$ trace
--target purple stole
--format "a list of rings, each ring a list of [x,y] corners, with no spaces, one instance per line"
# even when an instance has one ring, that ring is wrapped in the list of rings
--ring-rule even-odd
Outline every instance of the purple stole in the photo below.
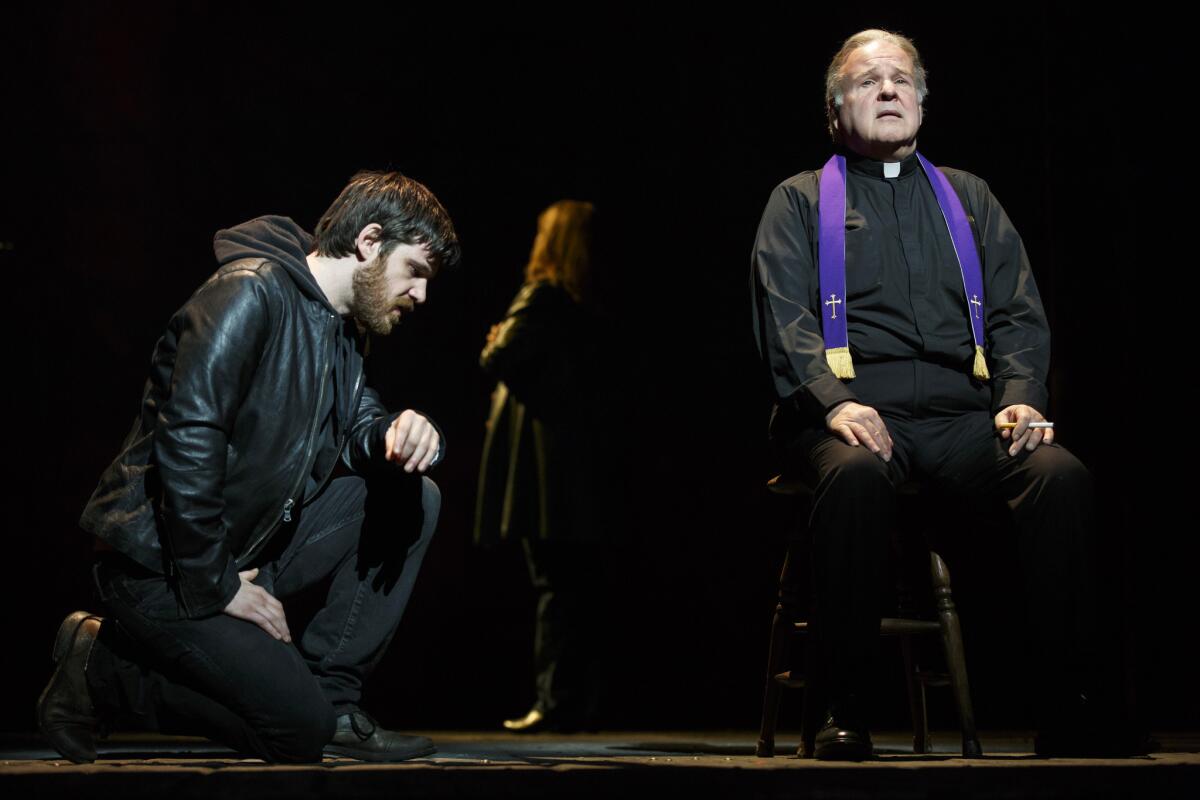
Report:
[[[818,257],[822,328],[827,362],[838,379],[853,379],[855,375],[848,343],[845,268],[846,161],[842,155],[834,155],[823,167],[820,178],[819,197],[819,246]],[[943,173],[917,152],[918,160],[931,185],[948,228],[959,264],[964,286],[964,299],[971,324],[975,348],[973,371],[975,377],[986,380],[989,376],[984,355],[984,301],[982,269],[967,215],[957,194]]]

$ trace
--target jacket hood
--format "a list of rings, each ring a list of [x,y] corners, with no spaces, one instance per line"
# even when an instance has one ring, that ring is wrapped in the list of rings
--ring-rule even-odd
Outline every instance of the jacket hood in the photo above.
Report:
[[[214,252],[219,264],[223,265],[245,258],[259,258],[266,259],[285,268],[304,294],[320,301],[332,310],[328,300],[308,268],[306,257],[314,248],[314,238],[288,217],[270,215],[259,217],[231,228],[219,230],[214,237]]]

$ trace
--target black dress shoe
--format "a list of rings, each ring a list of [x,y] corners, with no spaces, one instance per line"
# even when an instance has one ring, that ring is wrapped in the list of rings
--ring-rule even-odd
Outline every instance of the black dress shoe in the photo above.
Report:
[[[396,762],[434,754],[437,750],[431,739],[422,736],[406,735],[382,728],[370,715],[358,708],[338,716],[335,733],[329,744],[324,749],[324,755],[348,757],[366,761],[383,762]]]
[[[62,755],[75,763],[92,763],[96,758],[94,738],[97,725],[96,713],[88,690],[85,671],[103,619],[80,610],[67,617],[58,630],[51,655],[58,666],[37,702],[37,717],[40,730],[50,745]]]
[[[868,732],[864,726],[839,726],[831,715],[816,736],[814,743],[814,757],[819,760],[859,761],[871,758],[873,753],[873,746]]]

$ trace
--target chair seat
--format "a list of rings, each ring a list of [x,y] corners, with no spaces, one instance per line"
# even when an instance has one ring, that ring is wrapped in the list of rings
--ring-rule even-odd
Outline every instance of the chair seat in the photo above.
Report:
[[[804,479],[793,473],[782,473],[773,477],[767,481],[767,489],[774,494],[788,496],[813,495],[813,487]],[[897,493],[903,495],[917,495],[920,491],[920,484],[914,481],[906,481],[896,488]]]
[[[775,681],[787,688],[791,688],[795,689],[802,688],[806,688],[807,684],[803,674],[793,677],[790,670],[778,674],[774,676]]]
[[[940,636],[942,630],[940,622],[906,618],[882,618],[880,628],[880,635],[885,636],[914,635],[928,634]],[[807,632],[809,623],[805,621],[794,622],[794,629],[798,634]]]
[[[780,474],[773,477],[767,482],[767,489],[773,493],[781,495],[790,495],[807,494],[811,493],[811,489],[806,482],[793,475]]]
[[[936,687],[950,686],[951,679],[948,673],[942,672],[932,672],[918,671],[913,675],[917,681],[927,686]],[[775,675],[774,680],[785,688],[800,689],[807,687],[806,679],[802,674],[794,676],[789,670]]]

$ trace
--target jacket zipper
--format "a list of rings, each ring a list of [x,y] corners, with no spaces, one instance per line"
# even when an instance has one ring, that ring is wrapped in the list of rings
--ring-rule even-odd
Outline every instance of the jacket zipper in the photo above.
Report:
[[[280,522],[285,523],[291,522],[292,518],[291,513],[295,503],[294,497],[298,494],[304,482],[315,442],[315,432],[321,420],[316,416],[322,406],[324,394],[333,360],[327,359],[319,386],[315,412],[313,416],[313,422],[308,435],[308,443],[304,458],[301,463],[303,467],[298,480],[289,494],[283,505],[281,519],[267,528],[264,532],[244,553],[240,561],[247,563],[254,556],[261,545],[278,529]]]

